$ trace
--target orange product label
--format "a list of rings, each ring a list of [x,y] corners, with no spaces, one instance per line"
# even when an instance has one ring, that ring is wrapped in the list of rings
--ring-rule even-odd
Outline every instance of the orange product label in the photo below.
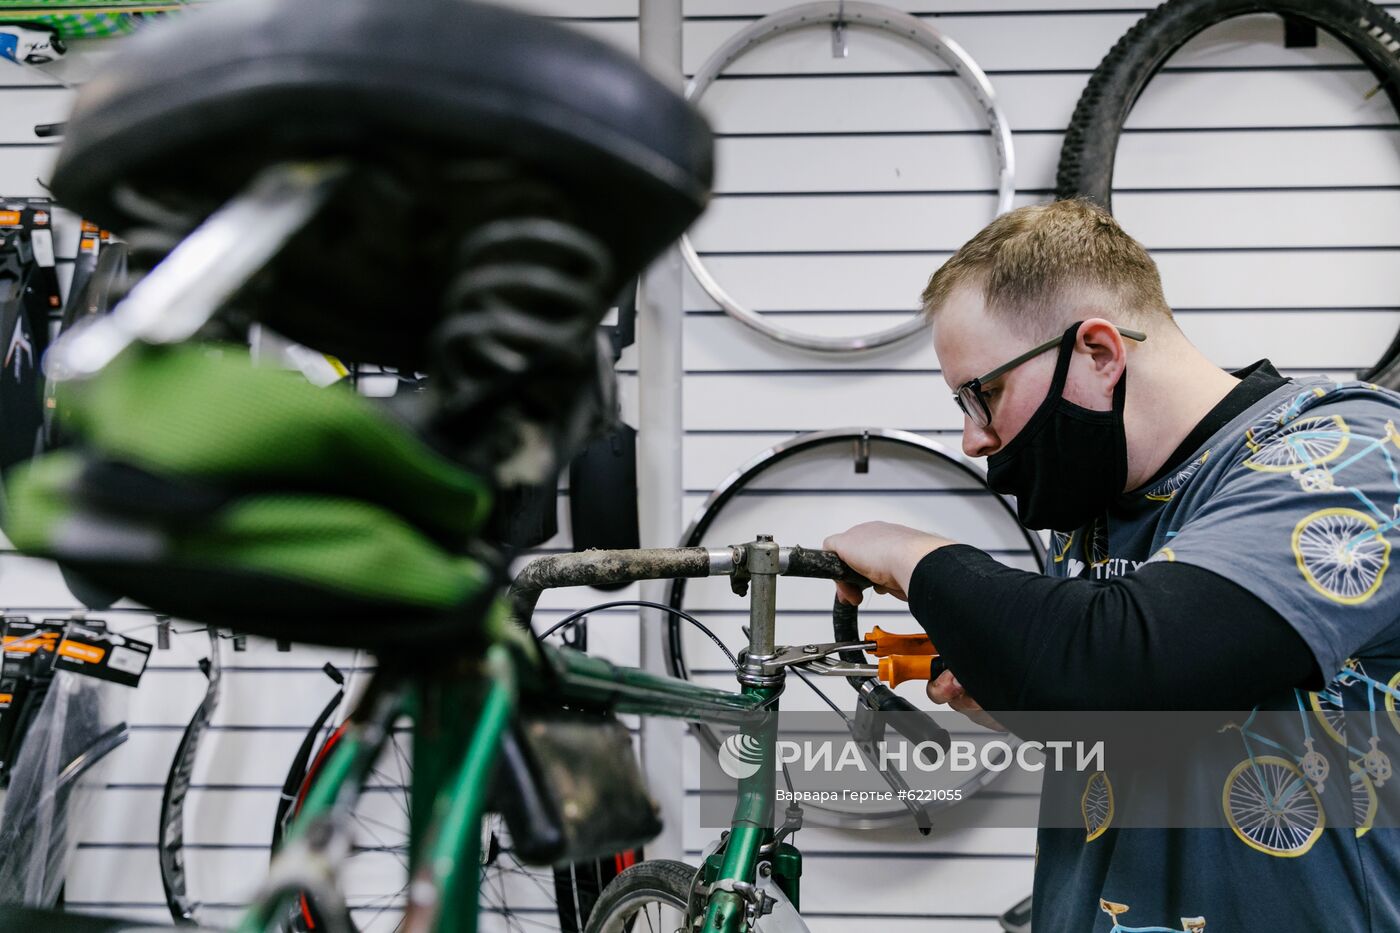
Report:
[[[9,210],[0,211],[0,225],[11,226],[19,226],[21,223],[21,212]]]
[[[84,253],[91,253],[97,251],[99,244],[99,239],[95,236],[85,236],[81,238],[79,250]]]
[[[9,693],[0,693],[0,706],[9,706],[13,701],[13,695]]]
[[[38,226],[46,226],[49,222],[49,214],[44,211],[36,211],[34,215],[34,224]]]
[[[58,632],[44,632],[27,636],[3,636],[3,651],[18,654],[31,654],[40,649],[53,650],[58,636]]]
[[[81,233],[96,233],[99,231],[99,227],[95,223],[85,220],[81,222]]]
[[[57,653],[61,656],[77,659],[90,663],[99,663],[107,653],[104,649],[94,646],[83,644],[69,640],[65,640],[58,645]]]

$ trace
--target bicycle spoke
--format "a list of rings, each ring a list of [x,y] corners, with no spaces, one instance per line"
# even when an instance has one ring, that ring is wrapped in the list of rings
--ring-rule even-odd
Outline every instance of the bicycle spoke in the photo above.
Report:
[[[539,872],[531,871],[525,866],[511,853],[503,851],[501,855],[506,855],[515,867],[514,871],[528,877],[550,901],[554,902],[554,892],[544,884]]]
[[[573,901],[574,915],[578,925],[582,926],[584,918],[584,912],[581,905],[579,894],[578,875],[576,866],[571,863],[569,869],[570,880],[571,884],[570,889]]]
[[[394,904],[392,898],[399,895],[385,896],[390,900],[371,917],[368,924],[364,924],[362,928],[372,928],[379,918],[389,911],[395,909],[403,910],[403,906]],[[401,928],[403,924],[402,916],[394,929],[397,930]],[[403,891],[399,892],[401,894],[406,893],[406,887]]]

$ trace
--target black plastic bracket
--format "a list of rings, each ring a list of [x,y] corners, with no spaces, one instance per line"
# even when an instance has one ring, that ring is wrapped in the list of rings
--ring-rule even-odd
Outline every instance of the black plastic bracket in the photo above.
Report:
[[[1284,16],[1284,44],[1286,48],[1315,48],[1318,44],[1318,27],[1314,24],[1297,18]]]

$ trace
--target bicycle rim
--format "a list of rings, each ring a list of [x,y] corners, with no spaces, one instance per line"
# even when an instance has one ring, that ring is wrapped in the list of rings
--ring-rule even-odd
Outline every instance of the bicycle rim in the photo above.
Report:
[[[402,727],[395,732],[376,763],[351,818],[353,844],[350,853],[339,869],[342,893],[349,908],[355,933],[400,933],[408,889],[410,805],[413,772],[410,732]],[[577,895],[561,886],[549,870],[524,866],[513,853],[502,822],[492,814],[483,821],[483,856],[479,886],[479,933],[526,933],[530,931],[569,929],[563,925],[560,901],[566,898],[577,904]],[[307,767],[305,776],[287,818],[295,817],[346,726],[345,721],[332,728],[322,720],[317,731],[330,730]],[[285,933],[318,933],[326,928],[314,901],[301,895],[282,924]]]
[[[158,859],[162,884],[168,909],[176,926],[197,923],[200,903],[189,896],[187,889],[184,854],[185,807],[199,746],[217,708],[220,697],[221,671],[218,634],[212,627],[208,632],[210,654],[202,666],[207,679],[206,692],[187,725],[171,763],[161,801]]]
[[[709,496],[693,518],[679,546],[686,547],[700,546],[707,532],[728,503],[759,476],[795,456],[820,447],[848,443],[864,445],[868,455],[870,442],[926,453],[934,464],[951,467],[986,488],[985,472],[967,458],[917,434],[897,430],[846,428],[803,434],[756,455],[732,473]],[[882,811],[854,812],[807,802],[803,807],[813,825],[847,829],[875,829],[903,823],[910,819],[910,811],[904,807]],[[682,619],[672,616],[666,626],[668,673],[686,680],[691,679],[684,655]],[[1038,564],[1043,566],[1046,558],[1045,546],[1037,534],[1020,527],[1013,504],[987,489],[987,493],[1017,527]],[[715,754],[722,743],[713,728],[705,723],[691,723],[691,728],[703,747]],[[1000,773],[985,770],[974,774],[960,787],[965,798],[995,780]],[[679,579],[672,582],[668,602],[674,608],[682,610],[688,581]],[[935,804],[929,811],[943,808]]]

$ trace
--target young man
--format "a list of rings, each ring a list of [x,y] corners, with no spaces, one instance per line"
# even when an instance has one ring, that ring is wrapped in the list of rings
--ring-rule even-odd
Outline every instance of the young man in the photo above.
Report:
[[[907,602],[951,667],[927,689],[932,699],[987,722],[985,710],[1203,710],[1296,709],[1308,690],[1326,690],[1326,702],[1353,711],[1394,709],[1400,687],[1400,572],[1387,572],[1400,518],[1400,397],[1370,385],[1282,379],[1266,360],[1232,374],[1217,368],[1186,340],[1174,321],[1152,259],[1109,215],[1087,202],[1067,201],[1020,209],[994,220],[935,273],[924,293],[942,372],[964,413],[963,450],[986,458],[991,488],[1016,497],[1019,517],[1029,527],[1054,531],[1046,575],[1011,569],[973,548],[922,530],[870,522],[829,538],[825,544],[873,582]],[[1039,931],[1109,929],[1099,898],[1131,905],[1133,925],[1174,925],[1180,917],[1200,917],[1220,931],[1400,930],[1400,829],[1341,827],[1297,834],[1274,833],[1290,816],[1234,813],[1226,829],[1041,829],[1038,841],[1033,927]],[[1372,787],[1383,784],[1389,761],[1371,761]],[[1236,806],[1217,784],[1211,792],[1224,808]],[[1400,714],[1379,728],[1400,730]]]

